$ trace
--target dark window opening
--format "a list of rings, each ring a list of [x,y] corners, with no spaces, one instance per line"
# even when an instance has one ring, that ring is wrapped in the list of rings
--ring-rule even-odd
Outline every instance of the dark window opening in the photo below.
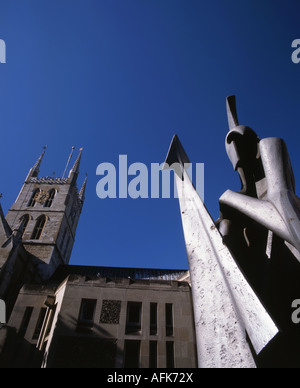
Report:
[[[34,190],[30,199],[27,205],[29,207],[34,207],[36,202],[35,197],[36,199],[36,195],[41,191],[39,189],[35,189],[37,190]]]
[[[83,299],[81,303],[81,306],[76,330],[82,332],[90,331],[93,327],[94,321],[94,317],[97,300],[91,299]]]
[[[166,342],[166,367],[169,368],[173,368],[175,367],[174,358],[174,343],[172,342]]]
[[[24,235],[26,228],[29,222],[30,217],[29,216],[28,214],[21,217],[21,223],[20,228],[22,233],[22,237]]]
[[[32,239],[34,239],[39,240],[41,236],[43,230],[46,223],[46,218],[43,214],[43,216],[40,216],[37,221],[33,232],[31,238]]]
[[[40,334],[44,321],[47,309],[46,307],[42,307],[40,311],[40,313],[37,322],[36,326],[32,339],[38,339],[40,335]]]
[[[18,334],[22,337],[24,337],[26,333],[31,317],[33,311],[33,307],[26,307],[24,314]]]
[[[173,305],[171,304],[166,304],[166,336],[173,336]]]
[[[139,368],[140,366],[140,341],[132,341],[126,340],[125,342],[124,355],[124,368]]]
[[[45,201],[44,206],[45,207],[50,208],[52,205],[56,192],[56,191],[57,190],[53,189],[49,191],[49,195],[47,200]]]
[[[157,333],[157,303],[150,303],[150,335],[156,335]]]
[[[139,334],[141,331],[141,321],[142,303],[140,302],[128,302],[127,309],[126,333],[127,334]]]
[[[152,368],[157,368],[157,341],[150,341],[149,356],[149,367]]]

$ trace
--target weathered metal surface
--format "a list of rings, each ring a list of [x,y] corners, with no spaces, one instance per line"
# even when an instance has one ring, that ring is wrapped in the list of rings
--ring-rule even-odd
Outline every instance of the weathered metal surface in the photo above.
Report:
[[[238,124],[234,96],[227,98],[227,107],[229,127],[230,129],[226,139],[226,147],[228,155],[233,164],[234,168],[238,170],[242,184],[242,190],[238,193],[228,190],[221,196],[219,201],[221,206],[225,206],[234,209],[259,223],[293,246],[300,252],[300,201],[295,192],[295,183],[294,176],[289,156],[285,142],[279,138],[267,138],[260,140],[252,129]],[[265,194],[261,199],[259,195],[258,190],[260,178],[257,172],[258,170],[263,171],[264,176]]]
[[[299,367],[300,363],[299,352],[296,345],[300,339],[300,329],[291,321],[291,305],[300,293],[299,279],[300,275],[300,201],[295,192],[295,184],[293,171],[285,142],[279,138],[271,138],[259,139],[255,132],[248,127],[240,125],[237,116],[235,96],[229,96],[227,100],[227,109],[229,129],[226,139],[226,148],[228,156],[241,179],[241,188],[240,192],[226,191],[220,198],[220,218],[216,223],[224,241],[258,297],[263,303],[280,329],[275,341],[270,344],[256,358],[257,365],[261,367]]]
[[[278,332],[277,328],[237,266],[230,252],[223,242],[221,235],[195,189],[186,171],[183,168],[183,176],[175,174],[186,246],[189,264],[192,288],[194,308],[199,368],[215,368],[219,367],[226,368],[251,368],[256,366],[246,336],[247,331],[255,350],[258,354],[264,347]],[[170,147],[172,155],[180,154],[183,146],[176,150],[172,148],[178,147],[179,141],[177,136]],[[181,157],[176,161],[180,163]]]

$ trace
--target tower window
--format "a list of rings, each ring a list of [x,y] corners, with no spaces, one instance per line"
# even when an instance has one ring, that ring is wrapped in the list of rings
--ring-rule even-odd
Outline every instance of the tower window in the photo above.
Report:
[[[39,189],[35,189],[37,190],[34,190],[29,201],[27,205],[29,207],[34,207],[36,202],[36,198],[37,194],[41,191]]]
[[[56,193],[56,191],[57,190],[53,189],[48,192],[48,198],[46,201],[45,200],[44,207],[49,208],[51,207]]]
[[[36,223],[34,230],[32,234],[31,239],[39,240],[41,236],[43,230],[46,223],[46,216],[43,215],[39,217]]]
[[[21,228],[22,236],[23,236],[27,226],[30,218],[28,214],[27,214],[21,217],[21,219],[20,230]]]

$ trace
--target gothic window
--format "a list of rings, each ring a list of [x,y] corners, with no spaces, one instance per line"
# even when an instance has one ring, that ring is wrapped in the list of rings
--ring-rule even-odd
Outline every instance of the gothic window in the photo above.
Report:
[[[23,236],[27,226],[30,218],[28,214],[27,214],[23,216],[22,216],[20,220],[21,220],[21,225],[20,225],[22,233],[22,237]]]
[[[27,206],[30,207],[34,207],[36,202],[36,196],[40,191],[41,190],[38,189],[34,190],[29,201]]]
[[[43,230],[46,222],[46,217],[45,215],[41,215],[37,220],[33,233],[31,237],[31,239],[39,240],[41,236]]]
[[[45,207],[50,208],[52,205],[56,192],[56,191],[57,190],[53,189],[48,192],[48,199],[45,201],[44,206]]]

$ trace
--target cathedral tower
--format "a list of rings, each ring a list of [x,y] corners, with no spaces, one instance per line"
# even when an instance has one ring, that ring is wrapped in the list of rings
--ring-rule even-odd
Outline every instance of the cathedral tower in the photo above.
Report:
[[[86,178],[80,190],[77,189],[77,180],[79,173],[82,149],[81,149],[75,162],[67,177],[58,178],[50,177],[39,177],[39,171],[45,152],[45,148],[34,166],[30,169],[22,188],[15,202],[9,210],[6,217],[7,223],[15,236],[18,236],[25,250],[29,255],[32,262],[36,270],[37,279],[44,280],[49,279],[59,265],[64,264],[68,264],[75,239],[76,230],[83,204],[87,179]],[[0,268],[3,267],[5,258],[0,256]],[[0,244],[4,238],[0,237]]]

